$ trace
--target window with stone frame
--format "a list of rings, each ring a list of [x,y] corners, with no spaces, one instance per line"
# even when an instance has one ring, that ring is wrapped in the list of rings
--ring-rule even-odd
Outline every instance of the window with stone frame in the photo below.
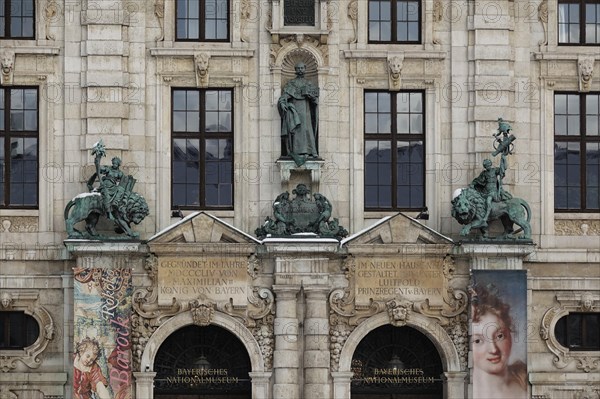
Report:
[[[555,335],[558,342],[562,345],[570,350],[577,351],[600,351],[600,313],[579,313],[573,312],[561,318],[556,322],[555,329]]]
[[[231,89],[206,89],[176,88],[172,91],[172,160],[171,203],[172,209],[233,209],[233,94]]]
[[[369,43],[393,43],[408,44],[421,42],[421,5],[422,1],[412,0],[368,0],[368,39]]]
[[[421,210],[424,206],[425,186],[425,95],[423,91],[388,92],[384,91],[365,91],[364,96],[365,184],[365,210]]]
[[[0,39],[35,39],[35,4],[34,0],[0,0]]]
[[[600,93],[555,93],[554,100],[554,198],[555,210],[561,212],[599,212],[600,205]]]
[[[0,311],[0,350],[18,350],[23,349],[34,344],[38,338],[40,333],[38,322],[31,316],[22,311]]]
[[[177,41],[221,41],[225,42],[229,41],[229,14],[230,0],[176,0],[176,8],[175,12],[176,24],[176,30],[175,37]]]
[[[38,126],[38,88],[32,87],[0,87],[0,208],[38,208],[38,139],[39,135]]]
[[[596,45],[600,44],[600,0],[558,0],[558,43],[565,45]]]

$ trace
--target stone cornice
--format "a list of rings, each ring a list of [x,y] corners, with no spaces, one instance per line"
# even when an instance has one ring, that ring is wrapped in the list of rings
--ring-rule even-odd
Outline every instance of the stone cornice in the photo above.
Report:
[[[405,60],[410,59],[437,59],[441,60],[446,58],[446,51],[425,51],[421,50],[401,51],[375,50],[357,50],[352,49],[350,50],[341,50],[346,59],[386,59],[390,56],[401,54],[403,54]]]
[[[195,48],[187,47],[185,48],[150,48],[150,55],[158,57],[171,57],[175,56],[182,57],[188,56],[190,57],[199,52],[206,52],[212,57],[231,57],[250,58],[254,57],[255,50],[251,49],[235,48],[213,48],[209,47]]]

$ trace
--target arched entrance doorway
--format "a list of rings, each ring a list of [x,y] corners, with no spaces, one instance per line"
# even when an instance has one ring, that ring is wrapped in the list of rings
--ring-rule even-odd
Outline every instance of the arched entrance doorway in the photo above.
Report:
[[[249,374],[251,370],[251,362],[243,343],[234,335],[225,329],[214,325],[204,327],[189,325],[176,331],[165,340],[158,350],[154,362],[154,370],[157,374],[154,383],[154,399],[250,399],[252,395],[252,389]]]
[[[443,398],[442,362],[439,354],[433,343],[422,333],[411,327],[395,327],[388,324],[377,328],[369,333],[360,341],[352,357],[352,370],[354,374],[351,381],[351,399],[439,399]]]

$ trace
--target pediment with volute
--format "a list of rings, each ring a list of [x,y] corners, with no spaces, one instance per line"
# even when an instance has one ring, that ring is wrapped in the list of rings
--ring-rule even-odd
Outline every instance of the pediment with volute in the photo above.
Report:
[[[133,345],[138,360],[146,343],[158,328],[173,317],[189,311],[194,324],[205,326],[212,324],[217,315],[233,318],[240,322],[255,336],[264,356],[266,367],[271,368],[272,351],[273,331],[275,305],[274,296],[270,288],[272,277],[263,273],[255,251],[262,242],[221,220],[204,212],[196,212],[154,235],[146,242],[150,253],[144,264],[147,275],[146,284],[134,292],[134,314],[132,318],[136,332],[140,337]]]
[[[467,352],[467,298],[466,289],[469,278],[469,269],[462,263],[456,262],[451,255],[454,245],[453,241],[416,220],[400,213],[383,219],[371,226],[345,239],[340,243],[348,253],[342,268],[348,283],[346,287],[334,289],[329,296],[332,353],[331,366],[334,371],[339,368],[339,357],[345,341],[356,327],[381,313],[386,313],[390,324],[397,326],[411,325],[412,321],[425,316],[431,323],[443,328],[459,350],[461,366],[466,369]]]

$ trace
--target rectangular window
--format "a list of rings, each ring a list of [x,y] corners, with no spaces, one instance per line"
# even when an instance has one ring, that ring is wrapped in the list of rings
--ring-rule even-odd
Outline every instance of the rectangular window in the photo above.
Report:
[[[208,90],[186,89],[172,89],[172,208],[191,209],[233,209],[233,95],[230,89]]]
[[[36,208],[38,203],[38,88],[14,88],[0,87],[0,208]]]
[[[600,135],[599,131],[600,119],[600,93],[583,94],[575,93],[556,93],[554,104],[554,133],[555,137],[554,150],[554,193],[555,207],[556,211],[596,212],[600,211]]]
[[[0,0],[0,39],[35,39],[35,15],[34,0]]]
[[[380,91],[369,91],[364,93],[365,177],[365,210],[414,210],[423,208],[425,195],[425,133],[424,93],[419,91],[393,93]]]
[[[421,39],[421,17],[421,1],[411,0],[369,0],[368,4],[369,26],[368,39],[370,43],[420,43]]]
[[[176,40],[181,41],[229,41],[229,0],[176,0]]]
[[[559,0],[558,5],[558,43],[572,45],[595,45],[600,44],[600,0]]]

